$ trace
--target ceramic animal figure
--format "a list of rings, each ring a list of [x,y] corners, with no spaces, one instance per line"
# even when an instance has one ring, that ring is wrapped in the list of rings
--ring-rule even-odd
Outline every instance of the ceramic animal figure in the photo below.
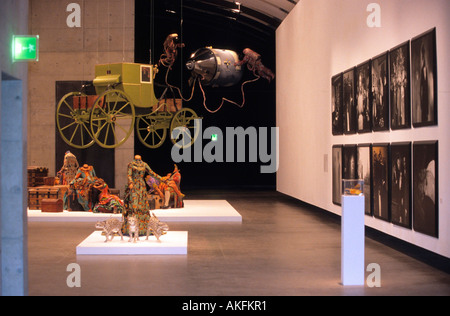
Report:
[[[122,222],[115,218],[110,218],[110,219],[103,221],[98,221],[95,226],[95,228],[99,229],[103,229],[103,230],[105,234],[106,238],[105,242],[112,241],[113,237],[114,239],[114,234],[117,233],[121,236],[121,240],[123,240],[123,235],[121,231],[122,226]]]
[[[134,242],[140,241],[139,240],[139,223],[137,218],[133,216],[130,216],[129,218],[128,216],[129,233],[130,237],[129,242],[133,241]]]
[[[160,222],[158,218],[152,213],[151,214],[150,219],[148,223],[147,230],[146,239],[147,241],[150,233],[150,232],[154,232],[153,233],[159,242],[160,240],[160,236],[164,234],[169,230],[169,226],[165,223],[164,222]]]

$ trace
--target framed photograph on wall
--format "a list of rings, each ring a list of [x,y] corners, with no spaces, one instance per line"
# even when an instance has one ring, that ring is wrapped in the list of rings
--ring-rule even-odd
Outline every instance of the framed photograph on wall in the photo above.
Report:
[[[436,45],[436,28],[416,37],[411,40],[411,65],[412,97],[412,121],[414,127],[437,125],[437,68]]]
[[[392,143],[391,146],[390,173],[391,171],[391,223],[408,228],[411,228],[412,217],[411,216],[411,142],[405,142],[403,143]]]
[[[334,145],[332,148],[332,198],[333,204],[341,205],[342,185],[342,145]]]
[[[382,54],[373,58],[371,62],[371,87],[372,131],[380,131],[389,130],[389,78],[388,55],[388,51]]]
[[[356,134],[356,119],[355,96],[355,69],[351,68],[343,73],[343,130],[344,134]]]
[[[372,171],[372,214],[376,217],[388,221],[390,213],[389,208],[389,144],[373,144],[372,147],[371,163]]]
[[[438,150],[438,141],[429,141],[427,142],[414,142],[413,147],[413,226],[414,230],[434,237],[438,237]]]
[[[357,147],[357,179],[364,179],[364,189],[363,191],[365,199],[365,214],[372,215],[371,210],[371,159],[371,144],[359,144]]]
[[[342,171],[342,179],[357,179],[357,146],[355,145],[344,145],[343,148],[342,155],[342,159],[343,163],[342,164],[343,168]]]
[[[370,60],[361,64],[356,67],[355,85],[356,89],[356,96],[355,100],[356,106],[356,124],[357,132],[360,133],[371,132],[371,124],[372,118],[370,97],[371,83],[371,74]]]
[[[410,66],[409,41],[408,41],[389,51],[390,95],[390,111],[391,129],[402,129],[411,127],[411,117],[410,76]]]
[[[332,77],[332,81],[331,85],[332,91],[332,135],[343,135],[343,77],[342,73]]]

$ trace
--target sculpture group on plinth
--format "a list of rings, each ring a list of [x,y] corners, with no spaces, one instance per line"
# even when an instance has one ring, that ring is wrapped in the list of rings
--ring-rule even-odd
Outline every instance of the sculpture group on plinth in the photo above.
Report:
[[[123,236],[129,236],[129,242],[135,242],[139,241],[139,236],[146,236],[146,241],[151,233],[160,241],[160,237],[168,231],[169,227],[166,223],[160,222],[156,215],[150,213],[150,202],[149,195],[156,192],[163,198],[167,207],[171,196],[175,193],[182,206],[182,198],[185,196],[180,191],[179,187],[181,176],[176,165],[174,172],[163,177],[160,176],[152,170],[148,164],[143,161],[140,155],[136,155],[132,161],[127,165],[127,184],[125,190],[125,197],[123,201],[117,201],[107,193],[107,185],[103,182],[98,180],[95,184],[96,189],[101,190],[100,201],[99,205],[103,202],[110,205],[116,209],[120,209],[122,214],[122,221],[112,218],[97,223],[95,227],[103,230],[106,236],[105,242],[113,240],[107,237],[113,234],[119,234],[123,241]],[[118,226],[120,226],[120,232],[116,231]],[[147,189],[147,183],[150,188],[150,190]]]

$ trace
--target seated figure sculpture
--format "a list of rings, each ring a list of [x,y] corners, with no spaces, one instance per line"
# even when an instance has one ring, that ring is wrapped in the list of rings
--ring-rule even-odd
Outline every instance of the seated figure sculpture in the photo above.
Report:
[[[74,195],[79,204],[81,205],[84,211],[92,211],[93,204],[94,204],[91,198],[91,189],[96,179],[97,179],[95,171],[93,167],[86,164],[79,168],[74,178],[69,185],[69,189],[66,193],[65,199],[70,195]],[[65,206],[68,201],[64,201]]]
[[[100,212],[100,209],[103,208],[109,212],[118,213],[123,213],[124,209],[124,203],[117,195],[111,194],[108,186],[104,180],[100,178],[97,178],[92,186],[100,192],[98,199],[98,204],[97,202],[93,209],[94,214]]]
[[[150,175],[146,177],[146,181],[149,187],[149,194],[157,193],[164,202],[162,208],[167,209],[169,206],[170,199],[172,195],[176,194],[177,198],[177,202],[175,206],[178,208],[182,207],[183,203],[182,200],[185,196],[180,190],[181,176],[180,171],[176,164],[173,172],[168,174],[160,180],[155,178]]]

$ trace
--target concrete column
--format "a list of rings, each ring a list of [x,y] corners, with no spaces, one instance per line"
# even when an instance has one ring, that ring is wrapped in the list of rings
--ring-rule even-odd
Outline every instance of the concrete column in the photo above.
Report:
[[[135,135],[134,129],[130,136],[125,143],[115,149],[115,188],[120,189],[120,197],[123,198],[125,197],[125,187],[128,183],[127,173],[127,169],[128,163],[134,159],[134,139]],[[120,130],[116,131],[120,134]]]
[[[1,295],[6,296],[19,296],[28,294],[27,219],[27,180],[26,175],[27,165],[26,161],[27,153],[27,141],[26,108],[22,99],[22,80],[2,80],[1,86],[0,121],[0,192],[1,236]]]

